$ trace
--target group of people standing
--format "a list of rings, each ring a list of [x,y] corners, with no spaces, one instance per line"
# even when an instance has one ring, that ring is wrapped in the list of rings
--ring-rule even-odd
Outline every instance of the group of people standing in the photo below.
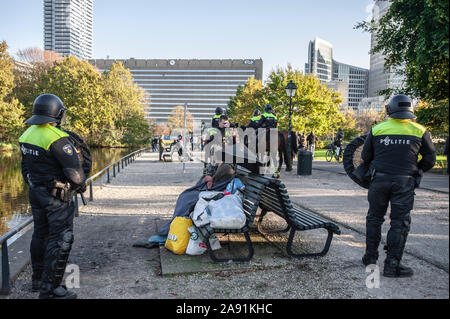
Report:
[[[86,192],[86,179],[91,172],[90,152],[87,156],[80,156],[84,141],[75,134],[61,129],[66,109],[62,102],[57,96],[50,94],[43,94],[36,99],[33,106],[33,115],[26,122],[31,125],[19,139],[22,156],[22,171],[24,180],[29,186],[29,197],[34,220],[34,230],[30,248],[32,267],[32,290],[40,292],[39,298],[62,299],[76,298],[76,294],[65,287],[62,282],[66,264],[73,242],[74,192]],[[387,234],[386,247],[386,256],[383,275],[389,277],[411,277],[414,271],[401,263],[403,253],[411,224],[410,212],[414,202],[414,191],[420,182],[420,176],[434,166],[436,159],[436,152],[429,132],[422,126],[414,122],[414,115],[411,99],[404,95],[397,95],[392,98],[386,108],[389,119],[372,127],[366,139],[362,152],[362,159],[369,169],[370,188],[368,193],[369,209],[366,221],[366,251],[361,261],[366,265],[375,264],[379,256],[378,248],[381,241],[381,229],[389,203],[391,207],[390,219],[391,226]],[[217,108],[212,121],[211,133],[207,143],[236,143],[236,133],[226,129],[232,126],[221,108]],[[256,109],[248,127],[270,129],[277,127],[277,118],[271,106],[267,104],[262,114]],[[312,130],[309,135],[301,134],[300,146],[313,152],[317,141],[315,134]],[[339,147],[344,134],[340,129],[333,144]],[[222,140],[217,139],[218,133],[221,132]],[[448,139],[445,152],[448,156]],[[161,150],[161,137],[158,141]],[[419,153],[422,157],[418,162]]]

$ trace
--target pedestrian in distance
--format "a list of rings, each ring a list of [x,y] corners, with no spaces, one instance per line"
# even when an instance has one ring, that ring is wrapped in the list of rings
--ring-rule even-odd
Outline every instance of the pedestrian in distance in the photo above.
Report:
[[[314,155],[316,143],[316,137],[312,129],[310,133],[307,137],[308,148],[311,153],[312,151],[312,156],[314,159]]]

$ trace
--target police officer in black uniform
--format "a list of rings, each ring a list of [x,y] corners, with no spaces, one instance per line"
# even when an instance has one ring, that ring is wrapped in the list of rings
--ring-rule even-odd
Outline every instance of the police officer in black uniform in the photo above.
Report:
[[[256,109],[255,108],[253,117],[252,117],[248,126],[256,130],[260,127],[261,117],[261,111],[258,109]]]
[[[265,107],[264,111],[265,111],[261,116],[260,127],[268,129],[277,127],[277,118],[271,105],[269,104],[268,103]]]
[[[222,108],[221,107],[217,107],[215,111],[215,114],[212,119],[211,127],[214,128],[219,128],[219,120],[221,116],[224,112]]]
[[[362,260],[365,265],[375,264],[378,258],[378,248],[381,238],[381,229],[389,202],[391,206],[390,218],[391,222],[387,237],[386,254],[383,275],[387,277],[409,277],[413,275],[413,269],[400,264],[410,228],[411,220],[410,212],[413,208],[414,196],[414,190],[419,184],[422,173],[432,168],[435,164],[436,154],[429,132],[422,126],[411,120],[415,118],[411,101],[408,96],[400,94],[393,97],[385,107],[390,119],[373,126],[366,139],[362,153],[362,159],[369,165],[372,178],[368,193],[369,209],[366,221],[366,252]],[[422,154],[422,159],[418,162],[418,154]]]
[[[73,241],[73,227],[74,207],[73,196],[76,191],[82,192],[86,190],[85,181],[86,177],[73,144],[68,134],[59,128],[66,110],[62,102],[57,96],[50,94],[41,94],[33,103],[33,115],[26,122],[31,125],[22,135],[19,139],[22,155],[22,174],[29,187],[29,198],[34,220],[34,230],[30,248],[33,274],[32,275],[32,289],[40,292],[39,298],[69,299],[76,298],[76,293],[67,290],[65,286],[61,285],[68,257]]]

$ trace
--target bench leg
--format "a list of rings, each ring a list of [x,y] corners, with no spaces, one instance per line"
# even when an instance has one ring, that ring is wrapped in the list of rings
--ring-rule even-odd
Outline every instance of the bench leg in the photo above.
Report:
[[[204,239],[206,244],[209,255],[213,262],[217,263],[226,262],[246,262],[250,261],[253,256],[254,252],[253,246],[249,236],[248,232],[244,232],[244,236],[245,236],[248,249],[248,254],[246,257],[240,258],[217,258],[214,253],[210,245],[209,239],[210,235],[209,235]]]
[[[324,249],[320,252],[316,253],[296,254],[292,252],[292,245],[294,237],[296,231],[295,229],[291,229],[291,230],[287,244],[287,251],[290,256],[295,258],[312,257],[318,257],[326,255],[329,249],[333,236],[333,232],[331,229],[327,229],[328,233],[328,236],[325,245]]]
[[[258,231],[263,234],[282,233],[289,231],[291,229],[290,225],[287,225],[286,228],[278,230],[274,230],[264,231],[262,228],[262,222],[264,217],[267,213],[267,211],[263,210],[258,220],[257,227]]]

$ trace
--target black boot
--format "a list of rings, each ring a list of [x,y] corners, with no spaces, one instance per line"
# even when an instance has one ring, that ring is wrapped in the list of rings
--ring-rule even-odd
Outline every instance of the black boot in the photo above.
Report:
[[[385,261],[384,266],[383,276],[388,277],[396,278],[409,277],[413,276],[414,273],[412,269],[401,264],[400,261],[394,258],[388,256]]]
[[[31,291],[34,292],[39,292],[41,283],[41,280],[39,279],[33,279],[32,282],[32,286]]]
[[[31,291],[34,292],[38,292],[40,289],[40,287],[42,280],[41,281],[42,276],[39,272],[39,274],[33,273],[32,278],[32,284]]]
[[[378,249],[381,238],[381,223],[375,223],[370,219],[368,219],[366,225],[366,249],[365,254],[362,258],[362,263],[366,266],[373,264],[376,264],[378,259],[379,255]]]
[[[55,288],[52,287],[51,284],[46,283],[42,283],[41,286],[39,297],[39,299],[76,299],[77,297],[76,293],[73,292],[68,290],[65,286],[61,285]]]
[[[362,257],[362,261],[365,266],[371,265],[372,264],[376,264],[378,259],[378,251],[375,256],[375,254],[371,254],[366,251],[365,255]]]

